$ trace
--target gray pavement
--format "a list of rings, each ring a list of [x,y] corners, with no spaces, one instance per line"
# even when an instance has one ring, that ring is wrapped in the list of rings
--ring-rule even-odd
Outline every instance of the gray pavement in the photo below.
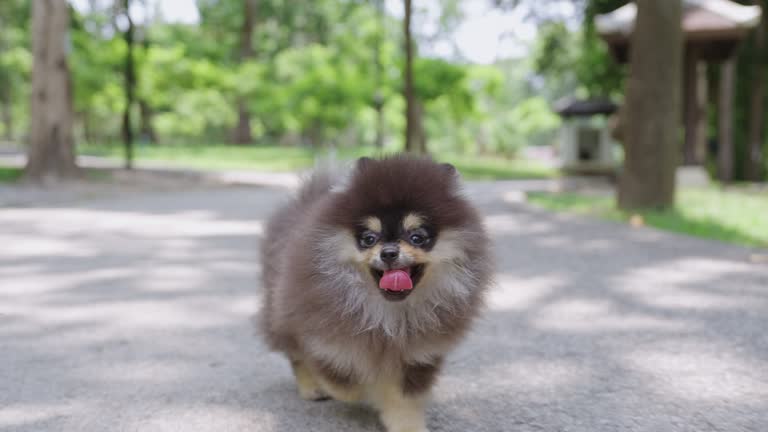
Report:
[[[286,188],[226,187],[105,195],[33,207],[0,208],[0,431],[208,431],[295,432],[382,431],[373,413],[365,408],[333,402],[312,403],[297,399],[287,361],[267,350],[251,328],[259,294],[257,248],[267,213],[286,196]],[[751,250],[649,230],[550,214],[527,207],[511,184],[471,184],[469,192],[482,208],[497,248],[498,276],[485,314],[470,336],[449,359],[428,414],[431,431],[649,431],[768,431],[768,266],[748,262]]]

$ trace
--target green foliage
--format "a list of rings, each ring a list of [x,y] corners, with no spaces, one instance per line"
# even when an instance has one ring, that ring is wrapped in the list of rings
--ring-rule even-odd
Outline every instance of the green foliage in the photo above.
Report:
[[[28,2],[21,0],[2,0],[0,4],[0,103],[11,105],[12,116],[11,121],[16,124],[16,134],[23,129],[18,121],[21,117],[19,113],[25,112],[28,106],[28,85],[31,75],[31,64],[32,60],[29,33],[29,26],[30,8]],[[0,132],[5,135],[4,124],[0,124]]]
[[[618,96],[622,92],[624,68],[611,57],[606,43],[599,38],[596,30],[594,21],[596,15],[609,13],[627,4],[629,0],[587,0],[585,8],[584,21],[582,27],[581,55],[577,63],[576,68],[579,81],[584,87],[589,97],[599,97]]]
[[[586,6],[582,28],[577,32],[570,31],[563,21],[547,21],[541,26],[538,38],[533,51],[534,70],[543,76],[546,81],[547,97],[554,100],[564,96],[578,95],[584,97],[617,97],[622,93],[623,69],[611,56],[606,44],[598,35],[595,28],[594,21],[596,15],[610,12],[626,4],[627,0],[588,0]]]
[[[545,84],[543,89],[548,99],[553,101],[572,94],[577,86],[577,68],[573,67],[579,62],[581,53],[579,49],[580,45],[578,38],[573,35],[563,22],[547,22],[540,29],[539,35],[533,49],[532,59],[534,70],[544,78]]]
[[[135,50],[138,102],[133,109],[134,119],[150,118],[160,146],[227,141],[238,119],[237,105],[244,101],[250,114],[252,134],[258,145],[274,143],[289,146],[326,147],[356,147],[374,142],[377,120],[374,101],[381,97],[387,151],[400,150],[404,126],[402,88],[403,58],[401,24],[397,17],[378,14],[375,0],[315,0],[306,3],[287,0],[259,0],[253,34],[253,56],[244,61],[240,56],[241,30],[244,20],[244,2],[229,0],[198,0],[201,22],[190,24],[169,24],[156,15],[147,22],[139,20]],[[487,66],[474,66],[451,60],[416,57],[415,92],[424,109],[423,118],[430,151],[444,153],[471,153],[515,155],[524,145],[550,143],[559,123],[548,109],[554,80],[541,89],[532,84],[529,61],[513,61]],[[119,138],[125,99],[123,71],[126,48],[120,29],[122,25],[112,1],[86,2],[72,10],[70,67],[72,71],[77,142],[82,143],[113,142]],[[0,103],[5,89],[11,91],[13,110],[20,124],[28,118],[30,58],[29,0],[1,0],[0,5]],[[438,24],[431,35],[418,30],[417,44],[437,35],[448,36],[463,17],[461,0],[442,1]],[[17,139],[28,128],[17,125]],[[374,55],[382,67],[378,71]]]
[[[280,171],[303,170],[311,168],[318,157],[322,158],[328,155],[328,150],[306,147],[290,147],[265,145],[248,147],[228,145],[167,145],[165,146],[138,146],[136,156],[138,161],[161,161],[167,164],[178,166],[212,170],[231,169],[253,169],[263,171]],[[552,178],[558,175],[556,170],[530,161],[501,159],[497,157],[475,157],[449,152],[436,155],[437,160],[454,164],[463,176],[469,179],[480,179],[484,180],[534,178]],[[335,155],[342,160],[353,160],[363,156],[375,156],[381,153],[371,147],[359,146],[352,148],[338,148]],[[121,146],[99,146],[81,146],[79,150],[81,154],[94,155],[119,159],[122,154]]]
[[[23,168],[0,166],[0,184],[5,183],[9,183],[18,181],[22,177],[23,173]]]
[[[281,97],[277,98],[288,111],[287,126],[309,134],[311,139],[318,144],[331,134],[339,132],[349,120],[349,113],[358,111],[368,103],[369,96],[372,92],[371,83],[361,69],[354,64],[346,61],[343,54],[325,46],[313,44],[306,47],[286,50],[276,58],[276,77],[281,86]]]
[[[505,125],[509,133],[516,135],[519,140],[527,140],[527,144],[551,144],[546,140],[551,140],[552,136],[551,132],[555,131],[560,125],[560,117],[553,112],[548,102],[544,99],[540,97],[532,97],[523,101],[512,109],[505,119]]]
[[[466,68],[440,59],[432,58],[420,58],[415,61],[414,68],[414,89],[417,96],[428,108],[430,103],[444,97],[453,115],[455,120],[460,120],[474,110],[474,98],[466,83],[467,73]]]
[[[123,83],[119,74],[126,48],[124,40],[115,38],[104,40],[83,29],[79,29],[71,32],[73,50],[83,55],[71,56],[69,60],[73,78],[74,109],[84,120],[87,129],[86,138],[94,139],[101,137],[116,136],[119,125],[120,117],[116,114],[122,111],[124,106]]]

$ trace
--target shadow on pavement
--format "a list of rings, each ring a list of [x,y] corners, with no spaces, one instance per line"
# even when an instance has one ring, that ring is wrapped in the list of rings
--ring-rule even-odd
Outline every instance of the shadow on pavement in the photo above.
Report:
[[[382,431],[373,411],[335,402],[311,403],[297,399],[287,361],[267,351],[250,325],[259,293],[258,243],[266,215],[287,196],[283,190],[223,188],[95,201],[73,207],[2,210],[0,222],[0,278],[0,431],[65,430],[93,431],[112,430]],[[768,267],[745,263],[746,249],[619,225],[554,215],[502,200],[499,195],[478,196],[496,246],[498,282],[489,295],[488,310],[465,343],[450,357],[429,413],[432,431],[759,431],[768,421]]]

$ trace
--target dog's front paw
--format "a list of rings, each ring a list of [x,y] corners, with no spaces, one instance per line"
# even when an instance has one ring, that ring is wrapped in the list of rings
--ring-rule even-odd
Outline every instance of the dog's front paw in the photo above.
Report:
[[[404,428],[397,428],[388,430],[387,432],[431,432],[425,427],[421,427],[411,428],[408,427]]]
[[[299,394],[302,399],[309,401],[321,401],[330,400],[331,396],[318,387],[299,387]]]
[[[429,430],[426,426],[423,420],[415,418],[408,418],[407,414],[394,421],[390,418],[385,421],[386,431],[389,432],[429,432]]]

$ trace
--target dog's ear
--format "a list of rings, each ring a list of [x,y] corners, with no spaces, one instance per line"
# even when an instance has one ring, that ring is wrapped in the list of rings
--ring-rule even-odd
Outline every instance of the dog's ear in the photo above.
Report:
[[[367,157],[360,157],[357,161],[355,166],[358,171],[362,170],[371,165],[375,161],[371,158]]]
[[[449,163],[440,163],[441,167],[449,176],[458,177],[459,173],[455,167],[455,166]]]

